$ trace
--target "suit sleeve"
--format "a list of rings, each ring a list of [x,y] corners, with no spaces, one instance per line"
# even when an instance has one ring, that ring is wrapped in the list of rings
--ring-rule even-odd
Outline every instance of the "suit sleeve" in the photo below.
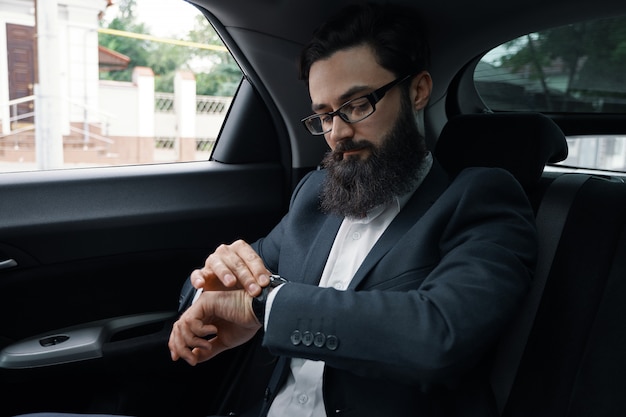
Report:
[[[290,218],[291,214],[294,210],[294,203],[300,195],[308,193],[302,190],[307,188],[316,187],[320,180],[319,171],[311,171],[298,183],[292,194],[288,212],[274,228],[270,232],[268,235],[251,244],[253,248],[265,262],[267,268],[274,273],[279,272],[279,263],[281,248],[285,239],[285,230],[289,228]]]
[[[273,354],[325,361],[327,366],[349,371],[357,375],[387,378],[428,387],[439,384],[453,384],[461,374],[475,366],[493,346],[504,327],[514,315],[527,291],[536,259],[536,233],[533,214],[525,194],[515,179],[505,171],[498,169],[471,168],[461,173],[448,189],[407,234],[411,239],[399,238],[395,248],[386,255],[387,265],[406,265],[406,269],[374,268],[364,285],[354,290],[342,291],[296,283],[285,284],[274,300],[263,343]],[[429,265],[414,263],[426,248],[436,254],[436,261]],[[388,282],[387,286],[367,286],[367,281]],[[383,275],[393,269],[393,276]]]

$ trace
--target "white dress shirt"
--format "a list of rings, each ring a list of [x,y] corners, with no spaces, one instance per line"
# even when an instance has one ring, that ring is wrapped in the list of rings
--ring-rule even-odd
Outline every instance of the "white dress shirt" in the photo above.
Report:
[[[420,180],[413,191],[386,204],[372,209],[365,218],[344,218],[336,236],[319,283],[319,287],[332,287],[339,291],[347,289],[353,277],[370,250],[417,188],[432,166],[432,157],[429,153],[419,176]],[[269,410],[268,417],[296,416],[301,417],[325,417],[322,386],[323,380],[324,362],[293,358],[290,362],[290,373],[286,382],[274,400]],[[266,326],[270,319],[271,304],[281,287],[277,287],[269,296],[266,305],[265,320]]]

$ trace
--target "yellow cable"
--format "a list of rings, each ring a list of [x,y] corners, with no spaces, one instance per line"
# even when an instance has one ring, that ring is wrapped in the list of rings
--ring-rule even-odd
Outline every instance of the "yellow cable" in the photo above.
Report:
[[[200,43],[188,41],[171,39],[161,38],[145,34],[141,34],[106,28],[99,28],[97,32],[101,33],[132,38],[177,45],[223,52],[228,52],[227,48],[223,46],[202,44]]]

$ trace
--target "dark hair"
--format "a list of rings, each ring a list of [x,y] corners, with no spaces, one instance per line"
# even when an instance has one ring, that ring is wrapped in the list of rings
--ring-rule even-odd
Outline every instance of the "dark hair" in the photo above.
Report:
[[[415,9],[391,4],[378,4],[368,3],[350,5],[341,10],[329,20],[316,30],[312,39],[302,52],[300,59],[300,78],[308,82],[310,67],[317,61],[328,58],[334,53],[340,50],[361,45],[368,45],[373,48],[378,64],[398,76],[414,74],[429,68],[429,47],[419,16]]]

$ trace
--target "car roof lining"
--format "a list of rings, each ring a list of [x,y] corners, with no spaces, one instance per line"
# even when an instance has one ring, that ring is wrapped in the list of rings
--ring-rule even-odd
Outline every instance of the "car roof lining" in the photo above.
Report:
[[[242,0],[185,0],[209,11],[212,19],[219,21],[220,28],[240,50],[246,61],[242,69],[249,75],[254,86],[266,90],[284,122],[291,142],[293,167],[311,167],[317,164],[327,145],[323,141],[312,139],[300,126],[299,120],[310,112],[308,92],[302,81],[297,79],[297,55],[320,22],[335,10],[351,2],[347,0],[322,0],[303,10],[301,3],[272,0],[260,0],[253,2]],[[541,0],[526,1],[515,4],[498,0],[479,0],[469,3],[462,0],[443,2],[418,3],[410,0],[401,0],[400,3],[415,4],[425,17],[427,32],[431,41],[434,87],[426,117],[431,145],[449,117],[445,103],[450,87],[454,80],[470,61],[504,42],[530,32],[587,19],[614,16],[616,8],[626,14],[626,2],[617,3],[613,0],[599,0],[573,8],[567,0],[556,0],[547,5]],[[513,11],[519,16],[518,23],[506,19]],[[482,10],[476,18],[467,19],[475,10]],[[474,30],[478,27],[490,27],[489,33]],[[280,50],[282,55],[272,55],[271,50]]]

